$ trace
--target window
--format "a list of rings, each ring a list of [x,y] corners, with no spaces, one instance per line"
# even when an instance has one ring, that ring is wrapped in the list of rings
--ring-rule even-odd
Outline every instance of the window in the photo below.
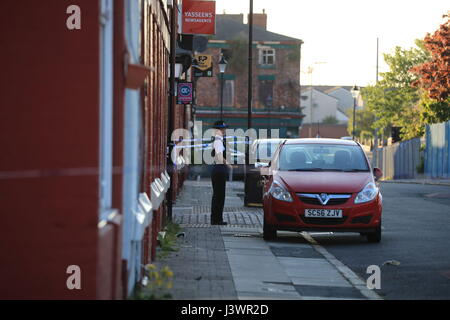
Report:
[[[224,106],[228,106],[229,107],[234,106],[234,80],[224,80],[223,95],[223,102]]]
[[[260,105],[271,108],[273,104],[273,93],[274,81],[272,80],[260,80],[259,87],[259,99]]]
[[[259,52],[259,64],[262,65],[274,65],[275,63],[275,50],[270,48],[261,48]]]

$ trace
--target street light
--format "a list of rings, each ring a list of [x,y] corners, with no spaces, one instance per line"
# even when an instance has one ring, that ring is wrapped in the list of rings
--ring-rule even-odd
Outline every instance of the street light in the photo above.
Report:
[[[221,76],[221,93],[220,102],[221,108],[220,115],[222,121],[223,119],[223,100],[224,82],[224,74],[227,66],[227,62],[223,56],[222,54],[221,60],[219,62],[219,69]]]
[[[355,139],[356,129],[355,131],[356,121],[356,100],[359,94],[359,87],[355,85],[351,90],[351,93],[354,100],[353,113],[353,123],[352,138],[353,140]]]

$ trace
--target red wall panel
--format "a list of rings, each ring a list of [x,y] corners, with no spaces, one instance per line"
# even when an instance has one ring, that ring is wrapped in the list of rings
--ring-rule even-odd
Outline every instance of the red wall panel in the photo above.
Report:
[[[8,31],[0,34],[2,69],[0,103],[0,144],[1,148],[0,167],[0,251],[2,255],[0,266],[0,298],[96,298],[96,265],[98,212],[99,94],[99,14],[98,1],[86,0],[69,1],[59,0],[47,0],[43,2],[32,0],[5,0],[0,2],[0,29]],[[70,31],[66,28],[66,8],[72,4],[78,4],[82,10],[82,30]],[[69,291],[66,287],[66,267],[73,264],[80,265],[82,273],[82,290]]]

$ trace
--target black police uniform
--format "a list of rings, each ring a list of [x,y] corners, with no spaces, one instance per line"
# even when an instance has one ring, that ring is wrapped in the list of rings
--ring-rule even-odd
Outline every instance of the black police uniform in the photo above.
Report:
[[[211,208],[211,224],[227,224],[223,220],[223,211],[225,199],[226,180],[228,175],[228,166],[225,164],[214,164],[212,169],[211,176],[213,191],[212,201]],[[224,150],[223,153],[223,159],[226,159],[226,140],[224,136],[223,141]],[[212,156],[215,157],[215,153],[214,142],[213,147]],[[217,138],[214,139],[217,140]]]

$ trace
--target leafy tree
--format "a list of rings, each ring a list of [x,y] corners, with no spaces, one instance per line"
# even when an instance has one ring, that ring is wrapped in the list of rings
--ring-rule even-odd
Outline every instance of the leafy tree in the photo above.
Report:
[[[356,119],[355,128],[356,126],[355,135],[356,137],[360,137],[362,139],[370,139],[374,137],[372,125],[375,119],[374,113],[366,108],[362,109],[356,111]],[[353,109],[348,109],[346,113],[349,117],[347,130],[350,136],[353,134]]]
[[[367,108],[376,118],[370,127],[377,130],[386,130],[393,126],[402,127],[401,132],[402,138],[407,139],[422,135],[424,131],[423,127],[424,119],[421,115],[423,107],[420,103],[421,93],[419,89],[410,85],[419,78],[418,75],[411,71],[413,67],[423,63],[429,59],[429,54],[422,41],[416,39],[416,47],[405,49],[397,46],[392,54],[384,54],[384,58],[389,67],[390,71],[380,74],[384,78],[375,85],[363,88],[361,92]]]
[[[245,71],[248,65],[248,40],[243,37],[236,37],[230,41],[230,45],[229,49],[224,50],[225,52],[224,56],[228,61],[229,67],[234,73],[241,74]]]
[[[419,87],[425,90],[428,95],[423,97],[421,104],[424,110],[423,117],[426,122],[430,123],[446,121],[450,119],[450,12],[447,16],[447,21],[433,34],[427,34],[424,40],[424,45],[431,54],[431,58],[426,62],[412,68],[412,70],[419,78],[413,82],[414,87]]]
[[[432,99],[425,93],[422,98],[420,107],[422,108],[422,118],[425,123],[436,123],[445,122],[450,120],[450,99],[448,98],[442,101]]]
[[[334,125],[339,123],[339,122],[335,116],[330,115],[330,116],[325,117],[322,121],[322,124],[327,124]]]
[[[412,68],[418,65],[422,64],[430,59],[430,54],[424,44],[424,41],[420,40],[416,40],[415,43],[416,46],[409,49],[405,49],[398,46],[394,49],[394,54],[384,54],[384,61],[388,64],[390,71],[379,74],[384,78],[380,82],[385,86],[389,87],[410,89],[412,91],[418,91],[411,87],[411,84],[419,78],[417,74],[411,71]]]
[[[356,110],[356,125],[355,136],[360,138],[361,140],[368,139],[374,139],[374,132],[375,114],[366,107],[364,109]],[[349,109],[346,113],[349,118],[348,123],[347,132],[352,136],[353,124],[353,110]],[[386,137],[390,135],[391,128],[390,124],[379,131],[379,134],[383,134]]]

